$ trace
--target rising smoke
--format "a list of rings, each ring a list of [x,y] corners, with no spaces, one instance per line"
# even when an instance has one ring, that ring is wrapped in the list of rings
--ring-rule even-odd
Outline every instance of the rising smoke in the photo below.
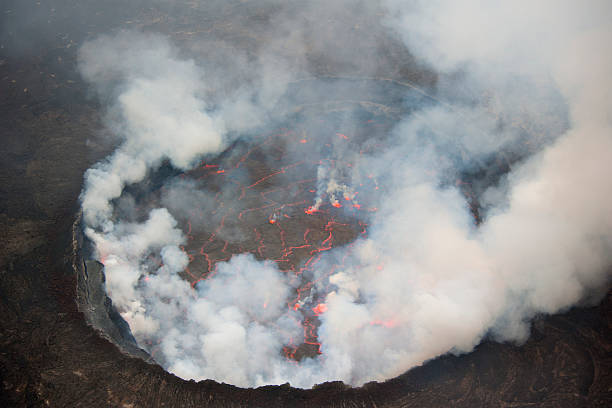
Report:
[[[186,57],[160,35],[126,32],[89,41],[80,50],[80,70],[108,106],[108,125],[123,140],[113,155],[86,172],[82,201],[87,234],[105,265],[107,290],[143,348],[150,340],[160,344],[156,361],[183,378],[209,378],[245,386],[290,382],[299,388],[338,379],[354,385],[390,378],[445,352],[470,352],[487,334],[501,341],[524,341],[529,333],[529,320],[539,313],[554,313],[597,295],[607,287],[612,254],[612,109],[612,58],[607,48],[612,36],[608,23],[612,9],[605,0],[580,7],[573,2],[512,2],[505,6],[477,0],[459,3],[448,1],[411,2],[389,1],[362,9],[358,18],[382,19],[390,36],[399,35],[410,51],[440,74],[435,95],[439,103],[428,105],[402,119],[391,132],[381,153],[361,157],[350,175],[340,181],[324,166],[319,172],[318,189],[334,199],[349,193],[367,174],[379,180],[383,192],[367,236],[350,248],[334,248],[328,258],[347,256],[343,269],[332,274],[319,329],[322,355],[296,364],[279,353],[286,338],[300,334],[300,315],[286,306],[293,287],[276,266],[242,254],[220,264],[216,275],[193,288],[177,274],[189,264],[180,247],[186,239],[175,218],[189,210],[190,201],[206,202],[201,191],[189,195],[190,184],[173,182],[162,201],[166,208],[152,209],[145,221],[123,218],[116,205],[125,187],[141,181],[166,161],[181,170],[224,150],[234,139],[273,117],[289,84],[309,73],[305,40],[328,53],[328,42],[343,51],[333,55],[341,65],[358,65],[361,57],[345,50],[351,38],[335,37],[323,29],[318,37],[300,20],[300,14],[346,19],[347,2],[322,3],[273,16],[287,43],[275,37],[254,57],[244,54],[228,58],[243,62],[242,71],[213,70]],[[512,154],[508,173],[476,187],[481,207],[478,224],[457,182],[464,173],[484,169],[484,163],[502,153]],[[367,63],[356,69],[363,75],[374,75],[385,70]],[[238,86],[221,76],[249,77]]]

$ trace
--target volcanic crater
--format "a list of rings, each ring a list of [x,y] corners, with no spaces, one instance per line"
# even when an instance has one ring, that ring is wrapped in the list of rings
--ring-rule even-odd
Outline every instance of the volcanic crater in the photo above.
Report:
[[[103,128],[99,104],[88,98],[86,88],[76,72],[76,46],[94,33],[104,33],[110,28],[134,26],[173,33],[174,38],[187,44],[197,43],[198,33],[212,33],[242,44],[259,43],[257,27],[267,21],[268,8],[247,2],[228,2],[215,14],[191,4],[178,15],[158,6],[116,3],[113,14],[96,2],[55,1],[38,6],[26,0],[3,16],[3,21],[35,9],[43,33],[24,26],[15,31],[21,35],[38,33],[40,44],[21,47],[15,33],[6,34],[0,66],[1,122],[5,147],[1,150],[2,212],[0,224],[3,237],[1,272],[0,372],[2,379],[1,403],[5,406],[327,406],[416,407],[427,406],[606,406],[610,405],[612,297],[609,293],[598,306],[576,307],[563,314],[536,318],[528,341],[519,347],[486,340],[470,354],[441,356],[394,379],[353,388],[339,382],[324,383],[306,391],[286,385],[247,389],[210,381],[186,381],[168,373],[155,363],[156,344],[147,344],[142,351],[104,290],[103,265],[94,260],[94,250],[83,236],[78,197],[84,171],[114,148],[100,141],[95,129]],[[328,197],[316,211],[311,208],[316,192],[316,168],[322,164],[339,172],[354,164],[354,157],[336,157],[328,144],[349,144],[352,152],[375,153],[378,147],[364,142],[371,135],[385,135],[401,117],[409,112],[411,104],[403,102],[406,89],[401,80],[431,85],[433,75],[414,68],[412,59],[397,43],[386,44],[389,72],[381,72],[378,80],[353,78],[337,79],[346,70],[358,76],[360,68],[311,54],[312,68],[321,77],[308,84],[308,88],[350,81],[352,88],[383,89],[384,98],[309,100],[306,91],[302,103],[290,107],[285,119],[236,142],[220,155],[206,157],[192,170],[181,172],[166,164],[126,190],[134,201],[133,221],[142,220],[146,213],[164,200],[164,185],[169,181],[186,181],[209,196],[210,202],[177,221],[188,239],[182,249],[190,260],[181,278],[195,285],[213,277],[217,262],[247,251],[260,260],[276,264],[292,281],[295,291],[285,307],[298,310],[303,318],[304,336],[290,339],[279,353],[298,363],[321,353],[317,336],[318,314],[326,312],[320,296],[327,290],[315,290],[310,270],[331,247],[350,246],[358,236],[367,235],[369,218],[376,213],[374,202],[385,198],[375,179],[344,196]],[[457,183],[471,206],[475,225],[480,220],[477,180],[497,180],[521,157],[501,156],[452,183]],[[253,27],[250,33],[242,32],[232,15]],[[360,125],[346,129],[341,125],[348,114]],[[423,93],[411,91],[417,101],[435,104]],[[161,261],[152,256],[151,266]]]

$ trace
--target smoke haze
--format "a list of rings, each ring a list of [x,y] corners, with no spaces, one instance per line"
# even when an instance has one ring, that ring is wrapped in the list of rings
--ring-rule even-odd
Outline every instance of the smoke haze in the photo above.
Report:
[[[154,343],[159,346],[155,359],[168,370],[187,379],[213,379],[243,386],[285,383],[303,388],[334,379],[354,385],[391,378],[442,354],[470,352],[486,335],[500,341],[523,341],[529,336],[529,321],[539,313],[556,313],[586,299],[595,300],[608,287],[612,258],[612,110],[610,5],[605,0],[580,7],[573,2],[516,2],[504,6],[476,0],[459,5],[452,1],[316,2],[308,6],[292,4],[270,13],[271,28],[263,31],[264,45],[254,50],[231,49],[219,39],[178,47],[161,35],[131,31],[98,37],[84,44],[79,53],[79,69],[106,107],[106,123],[121,141],[115,153],[86,172],[82,199],[86,231],[105,267],[107,291],[143,349]],[[218,264],[215,275],[192,286],[179,275],[190,262],[181,248],[187,237],[176,225],[196,204],[214,208],[213,192],[185,180],[166,183],[157,208],[151,208],[145,220],[128,214],[134,205],[124,188],[140,183],[165,164],[183,171],[219,154],[236,141],[250,142],[254,131],[291,113],[289,107],[316,98],[329,100],[330,88],[313,86],[304,94],[291,93],[295,84],[308,78],[334,74],[311,62],[326,57],[355,77],[386,76],[392,68],[376,65],[377,48],[366,54],[350,50],[354,37],[325,23],[338,20],[351,24],[378,23],[387,28],[377,42],[402,40],[415,59],[438,75],[432,95],[405,108],[397,125],[384,136],[382,150],[368,155],[339,143],[330,144],[333,158],[356,163],[342,175],[322,163],[317,171],[315,209],[325,197],[331,202],[354,196],[354,187],[375,180],[382,194],[362,199],[379,210],[369,218],[368,236],[327,252],[313,273],[314,291],[325,300],[326,310],[319,315],[321,354],[296,363],[280,353],[287,339],[302,335],[301,314],[287,306],[296,285],[274,264],[244,253]],[[470,203],[461,187],[465,175],[485,173],[471,187],[479,204]],[[489,175],[490,163],[501,156],[509,158],[506,171]],[[359,91],[350,86],[340,86],[331,93],[348,98]],[[229,225],[227,239],[242,239],[240,228]],[[327,274],[334,259],[343,259],[343,267]],[[357,118],[347,115],[343,125],[357,127]],[[230,200],[234,190],[228,185],[219,192]],[[289,156],[301,154],[288,145]]]

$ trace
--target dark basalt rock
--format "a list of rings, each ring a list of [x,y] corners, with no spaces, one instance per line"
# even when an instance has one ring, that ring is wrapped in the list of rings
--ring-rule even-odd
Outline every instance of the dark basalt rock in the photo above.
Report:
[[[87,323],[98,331],[99,335],[106,338],[120,348],[122,352],[134,357],[138,357],[150,362],[152,361],[147,353],[139,348],[126,321],[122,318],[105,291],[105,280],[104,267],[100,262],[93,260],[86,260],[79,256],[82,240],[80,223],[74,223],[73,238],[76,242],[74,248],[78,248],[77,253],[73,256],[79,260],[73,266],[77,281],[76,298],[79,311],[83,313]]]

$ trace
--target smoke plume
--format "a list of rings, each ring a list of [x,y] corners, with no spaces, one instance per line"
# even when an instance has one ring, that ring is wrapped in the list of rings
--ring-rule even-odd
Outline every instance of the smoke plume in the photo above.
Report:
[[[244,62],[234,69],[218,68],[185,56],[168,40],[158,35],[130,32],[100,37],[85,44],[80,51],[80,71],[108,107],[107,124],[122,141],[112,155],[86,172],[82,201],[86,231],[105,266],[107,291],[143,348],[152,342],[160,346],[154,358],[168,370],[184,378],[210,378],[243,386],[285,383],[305,388],[327,380],[341,380],[353,385],[391,378],[442,354],[470,352],[486,335],[500,341],[522,342],[529,336],[529,321],[538,314],[562,311],[581,301],[595,300],[608,286],[612,257],[612,98],[610,41],[612,9],[607,1],[595,1],[581,7],[570,1],[514,2],[505,5],[484,1],[388,1],[351,12],[350,2],[316,2],[317,7],[293,5],[272,15],[277,27],[254,58],[240,51],[228,58],[224,51],[210,57]],[[312,289],[325,299],[318,332],[322,355],[295,363],[280,353],[287,338],[301,335],[300,314],[287,305],[295,284],[273,264],[243,253],[219,264],[215,275],[191,287],[180,275],[190,261],[181,248],[187,238],[175,219],[188,212],[191,202],[205,203],[211,198],[188,182],[168,184],[159,208],[151,209],[146,220],[123,216],[118,207],[125,188],[142,181],[165,163],[183,171],[218,153],[254,129],[278,118],[287,104],[290,85],[308,75],[317,76],[305,55],[313,49],[362,76],[376,76],[387,69],[347,47],[353,37],[310,28],[299,16],[383,21],[389,38],[400,38],[413,56],[439,74],[432,101],[408,112],[385,137],[383,151],[362,156],[338,143],[331,147],[336,157],[355,160],[349,173],[340,175],[322,163],[317,174],[317,194],[311,208],[319,209],[324,195],[335,201],[355,197],[352,187],[376,179],[380,196],[364,198],[379,210],[369,220],[368,236],[328,252],[318,265],[312,280],[329,282]],[[486,174],[500,156],[511,157],[504,173],[476,178],[471,187],[478,204],[470,203],[461,185],[468,174]],[[329,275],[327,265],[342,257],[344,266]],[[319,98],[327,90],[311,89]],[[336,93],[357,92],[347,87]],[[282,43],[275,34],[286,33]]]

